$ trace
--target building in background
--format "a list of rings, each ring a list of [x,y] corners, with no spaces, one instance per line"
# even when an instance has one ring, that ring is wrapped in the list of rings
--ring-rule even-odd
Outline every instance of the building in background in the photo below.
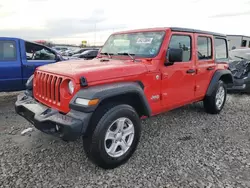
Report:
[[[236,35],[227,35],[228,45],[229,43],[229,48],[230,50],[236,48],[250,48],[250,36]]]

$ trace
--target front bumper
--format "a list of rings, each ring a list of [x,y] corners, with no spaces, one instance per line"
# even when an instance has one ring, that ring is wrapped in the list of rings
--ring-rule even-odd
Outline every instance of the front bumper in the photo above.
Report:
[[[246,92],[250,92],[250,77],[246,77],[243,79],[238,79],[234,78],[234,81],[233,86],[228,88],[229,91],[239,91]]]
[[[30,122],[39,130],[45,133],[53,135],[61,138],[68,141],[73,141],[77,139],[86,132],[87,127],[92,113],[85,113],[73,110],[66,114],[65,115],[56,110],[43,105],[35,100],[35,99],[26,93],[18,95],[17,100],[15,104],[15,110],[19,115],[23,117]]]

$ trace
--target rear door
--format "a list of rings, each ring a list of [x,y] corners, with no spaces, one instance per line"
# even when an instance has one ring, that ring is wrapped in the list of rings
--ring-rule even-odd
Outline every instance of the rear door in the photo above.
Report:
[[[213,75],[214,74],[216,65],[214,59],[214,52],[213,48],[214,44],[213,36],[209,35],[199,34],[195,34],[196,45],[195,45],[197,49],[196,52],[196,64],[197,68],[196,83],[196,90],[195,95],[197,98],[202,97],[205,95],[207,89]]]
[[[30,42],[26,41],[22,41],[21,45],[23,50],[22,55],[22,63],[23,79],[23,83],[26,83],[27,79],[32,75],[37,67],[48,64],[55,63],[57,58],[56,53],[52,50],[42,45],[40,45]]]
[[[14,91],[23,89],[22,80],[21,63],[19,47],[19,41],[18,39],[6,38],[0,38],[0,92],[3,91]]]

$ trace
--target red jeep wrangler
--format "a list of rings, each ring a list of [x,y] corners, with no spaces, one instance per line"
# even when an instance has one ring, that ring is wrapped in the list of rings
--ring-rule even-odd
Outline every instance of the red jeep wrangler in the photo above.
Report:
[[[231,73],[228,69],[228,47],[226,36],[221,34],[182,28],[154,28],[114,33],[106,41],[97,58],[87,61],[72,60],[39,67],[31,78],[26,83],[27,89],[24,93],[19,95],[15,105],[16,112],[28,120],[38,129],[46,133],[55,135],[68,141],[82,137],[86,154],[95,164],[103,168],[114,168],[126,162],[135,151],[140,138],[141,128],[141,118],[153,116],[187,104],[203,101],[205,109],[208,113],[217,114],[221,111],[226,100],[226,85],[234,82]]]

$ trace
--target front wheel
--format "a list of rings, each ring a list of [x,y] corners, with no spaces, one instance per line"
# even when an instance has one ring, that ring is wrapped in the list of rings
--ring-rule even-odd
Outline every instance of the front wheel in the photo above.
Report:
[[[218,114],[223,108],[226,100],[227,94],[226,86],[222,80],[219,80],[214,90],[211,95],[212,96],[206,96],[203,102],[206,112],[213,114]]]
[[[141,124],[140,119],[135,110],[131,106],[123,104],[112,107],[104,106],[95,113],[93,118],[95,121],[90,125],[95,127],[90,132],[88,137],[84,141],[84,148],[88,157],[92,161],[97,165],[105,169],[111,169],[119,166],[127,161],[132,155],[136,149],[138,144],[141,132]]]

